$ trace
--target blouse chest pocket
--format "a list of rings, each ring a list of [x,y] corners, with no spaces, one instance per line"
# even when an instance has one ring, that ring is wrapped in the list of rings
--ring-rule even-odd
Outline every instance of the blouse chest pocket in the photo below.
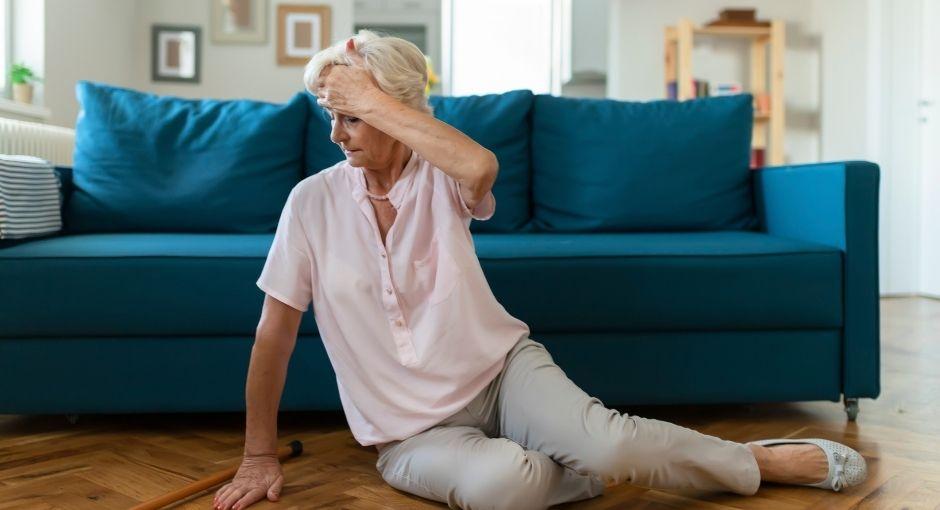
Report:
[[[419,298],[426,297],[430,306],[443,302],[451,296],[459,283],[462,275],[462,270],[448,249],[435,239],[431,244],[429,251],[423,258],[413,261],[414,278],[413,295]]]

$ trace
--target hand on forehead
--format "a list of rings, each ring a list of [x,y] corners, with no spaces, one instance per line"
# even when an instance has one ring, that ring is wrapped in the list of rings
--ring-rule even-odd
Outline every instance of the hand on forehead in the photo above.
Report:
[[[381,88],[375,76],[366,66],[364,57],[357,52],[352,38],[347,41],[345,54],[353,64],[339,63],[334,63],[324,67],[316,83],[318,93],[325,87],[342,86],[343,83],[358,91],[363,91],[373,88],[377,89]]]
[[[353,63],[351,67],[360,67],[365,69],[365,59],[360,55],[356,49],[354,39],[351,38],[347,40],[345,54]],[[335,62],[325,66],[322,70],[317,81],[317,88],[321,88],[327,78],[336,66],[350,66],[344,62],[333,61]],[[375,82],[373,77],[373,82]]]

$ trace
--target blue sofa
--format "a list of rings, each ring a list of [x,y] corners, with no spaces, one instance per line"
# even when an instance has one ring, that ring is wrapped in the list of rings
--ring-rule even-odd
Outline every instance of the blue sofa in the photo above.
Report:
[[[437,115],[497,153],[501,172],[494,188],[498,209],[491,220],[471,224],[476,251],[493,291],[509,312],[523,320],[574,381],[609,405],[844,400],[850,420],[858,413],[857,399],[879,395],[878,166],[861,160],[748,169],[753,114],[750,95],[648,102],[564,98],[514,91],[503,94],[431,98]],[[329,121],[308,95],[299,94],[286,104],[163,97],[82,81],[74,168],[61,168],[64,230],[59,234],[1,245],[0,264],[0,414],[243,411],[246,369],[264,294],[254,285],[266,258],[284,199],[295,183],[343,158],[329,139]],[[334,374],[318,335],[314,314],[304,315],[281,404],[284,410],[341,409]]]

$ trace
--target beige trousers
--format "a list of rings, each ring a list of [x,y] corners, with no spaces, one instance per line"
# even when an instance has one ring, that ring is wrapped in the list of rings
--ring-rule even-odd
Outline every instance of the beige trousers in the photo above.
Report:
[[[426,430],[405,439],[376,446],[380,453],[376,465],[384,480],[397,489],[461,509],[543,509],[553,505],[595,497],[603,493],[607,484],[629,483],[652,488],[728,491],[746,495],[754,495],[760,484],[759,468],[748,446],[724,440],[666,422],[627,415],[605,407],[600,400],[585,393],[554,362],[544,345],[524,336],[507,355],[505,366],[495,379],[463,409]]]

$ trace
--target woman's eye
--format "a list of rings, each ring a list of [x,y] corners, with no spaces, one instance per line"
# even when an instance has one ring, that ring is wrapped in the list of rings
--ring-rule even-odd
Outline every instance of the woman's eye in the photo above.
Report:
[[[347,120],[352,123],[360,121],[359,120],[359,119],[354,117],[348,117]]]

